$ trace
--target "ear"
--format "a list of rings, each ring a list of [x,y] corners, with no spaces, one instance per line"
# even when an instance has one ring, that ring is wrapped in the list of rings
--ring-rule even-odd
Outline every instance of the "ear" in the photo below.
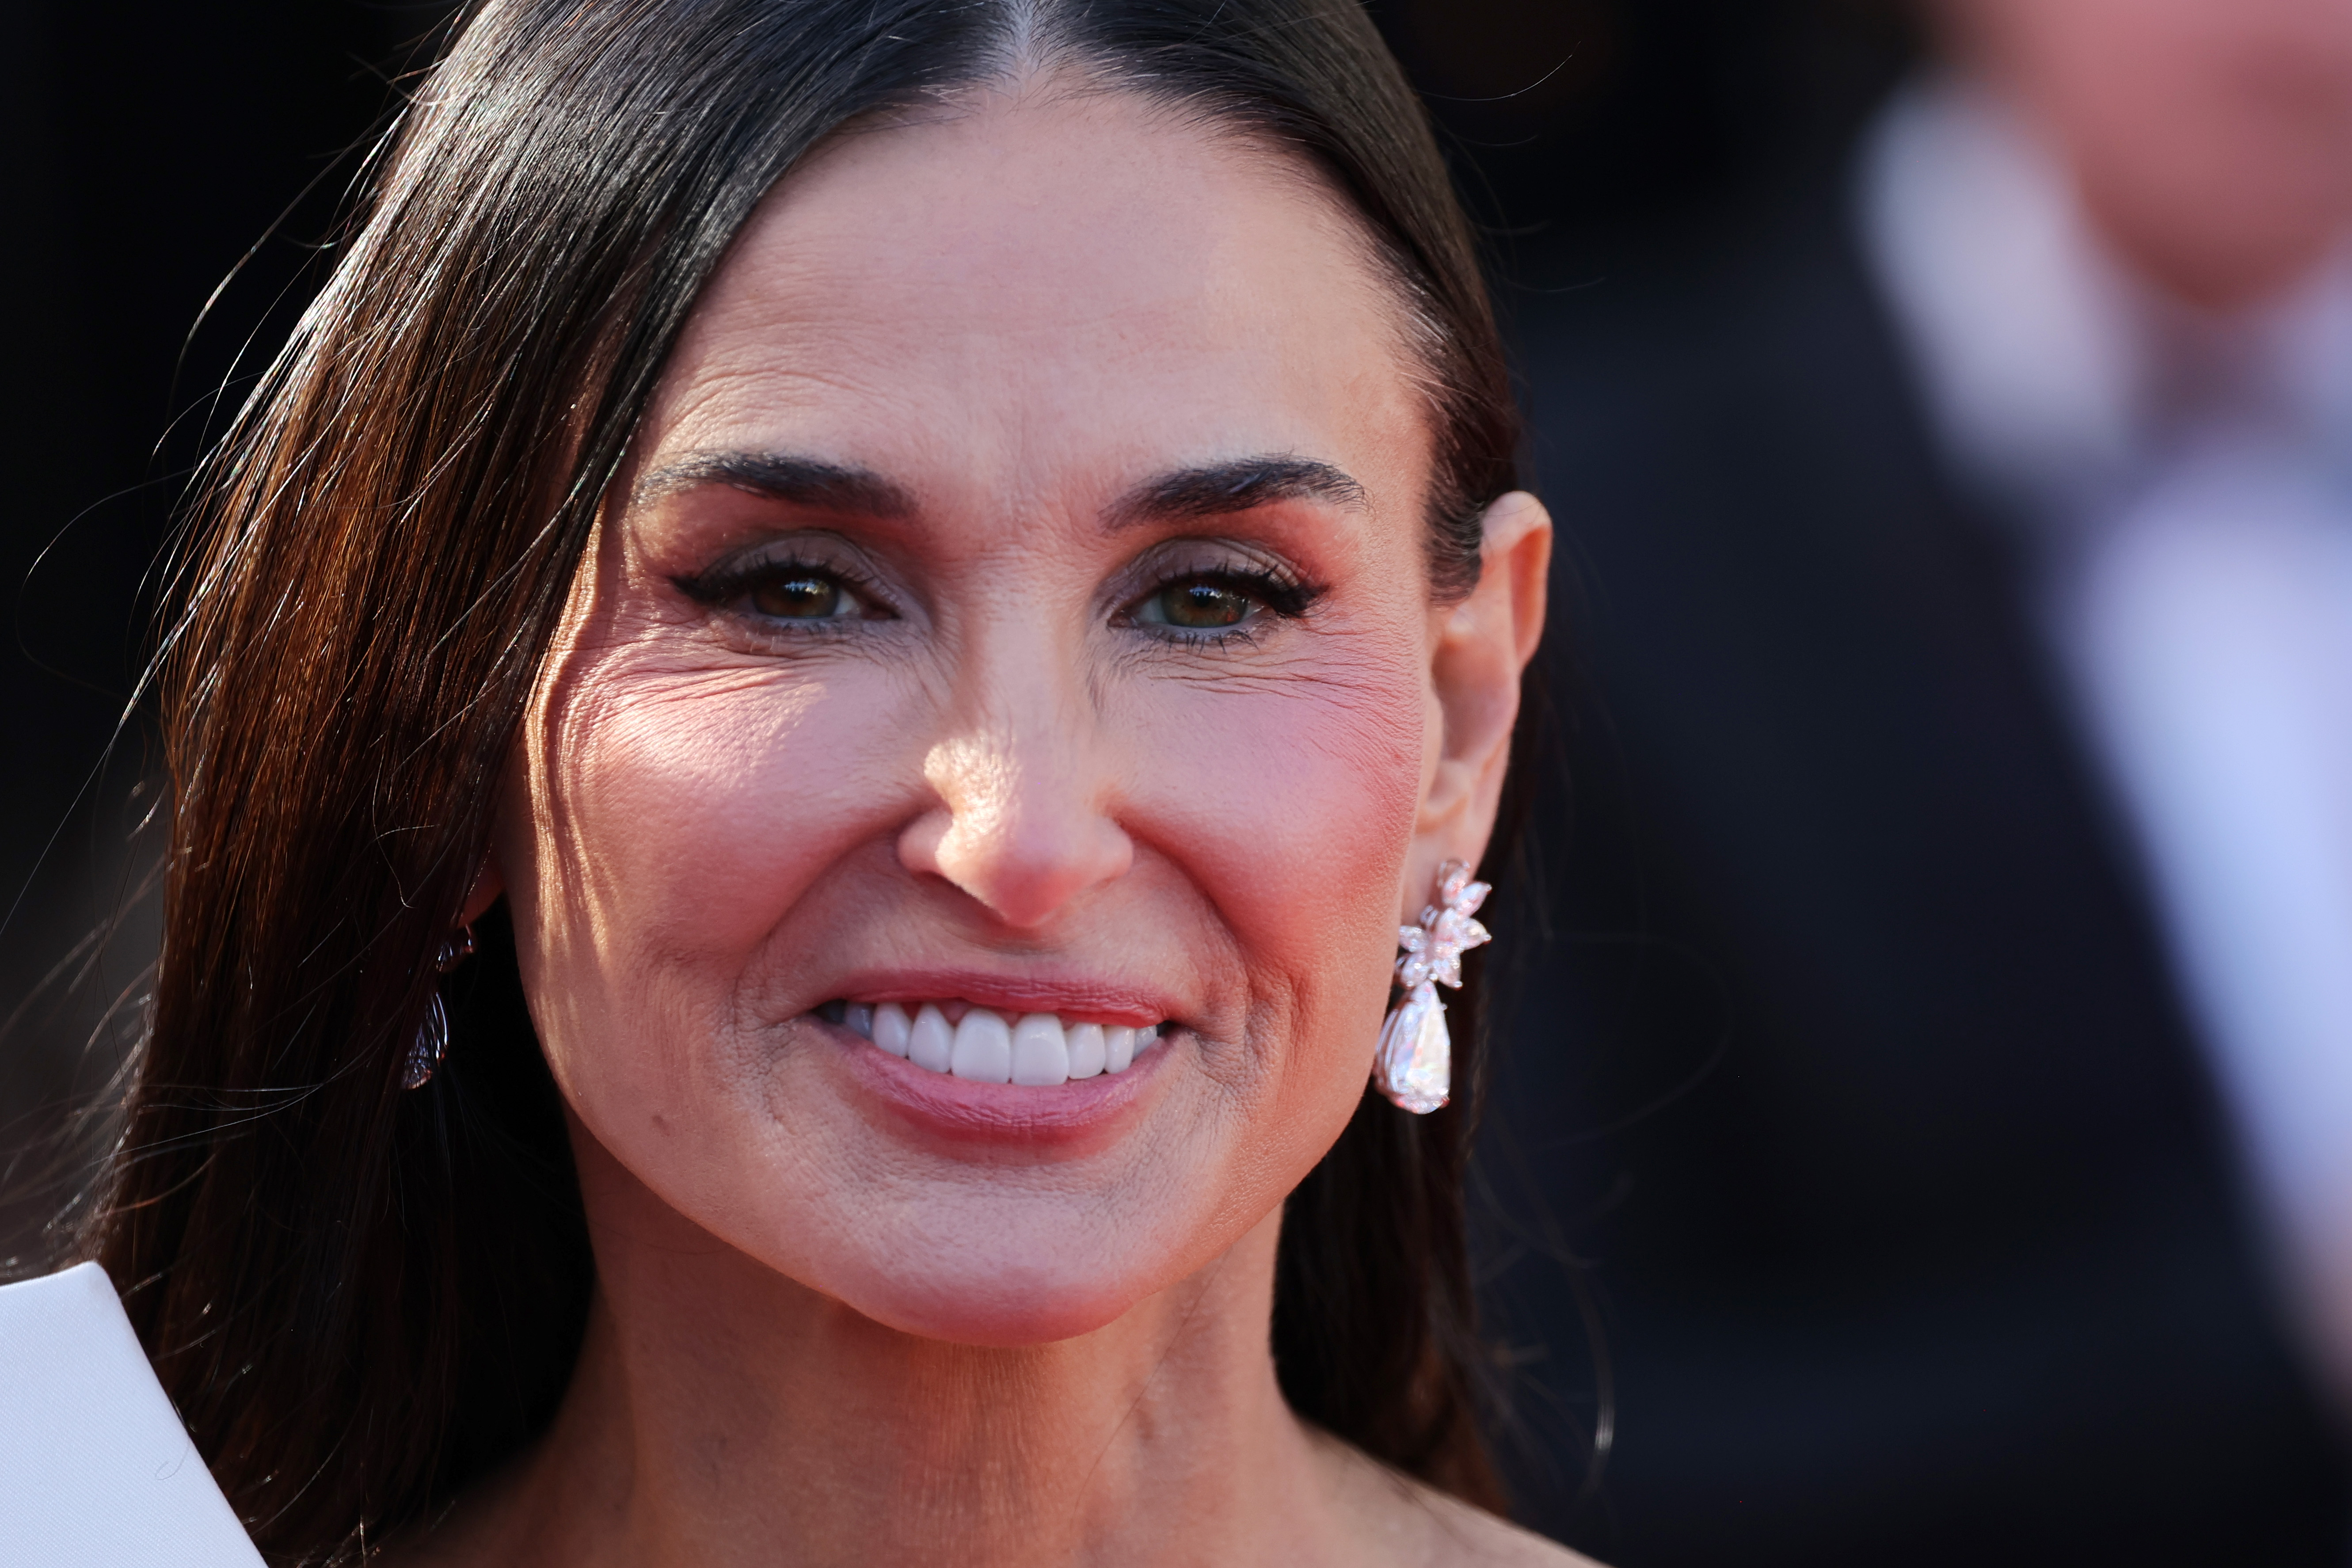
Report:
[[[1459,859],[1475,868],[1482,858],[1494,827],[1518,709],[1520,676],[1538,646],[1544,626],[1552,529],[1548,511],[1534,496],[1517,490],[1493,501],[1484,515],[1481,576],[1469,596],[1435,615],[1432,655],[1432,690],[1443,727],[1433,774],[1424,795],[1402,891],[1407,918],[1423,906],[1444,860]]]

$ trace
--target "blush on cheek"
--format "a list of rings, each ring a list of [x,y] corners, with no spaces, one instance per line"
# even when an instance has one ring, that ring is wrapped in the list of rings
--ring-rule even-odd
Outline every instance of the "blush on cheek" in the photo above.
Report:
[[[1404,850],[1417,806],[1423,763],[1421,693],[1399,682],[1396,696],[1359,689],[1239,698],[1170,717],[1149,747],[1145,767],[1155,795],[1181,790],[1198,823],[1188,841],[1258,865],[1260,878],[1307,875],[1348,879],[1365,860],[1393,865]]]
[[[840,853],[845,834],[875,796],[873,768],[861,765],[861,750],[873,747],[876,726],[855,718],[859,701],[837,699],[823,682],[717,674],[660,679],[621,671],[593,681],[563,725],[568,746],[557,789],[564,839],[595,848],[578,868],[593,893],[601,927],[673,955],[740,956],[774,928],[804,886]]]
[[[1387,659],[1339,669],[1338,679],[1292,679],[1183,705],[1151,750],[1153,788],[1146,810],[1215,906],[1263,997],[1276,1008],[1256,1021],[1281,1047],[1279,1120],[1303,1132],[1353,1107],[1360,1056],[1368,1063],[1394,947],[1398,879],[1417,821],[1424,770],[1425,679],[1403,646]]]
[[[551,1058],[565,1058],[564,1081],[614,1114],[643,1109],[648,1095],[692,1116],[690,1103],[771,1018],[743,984],[760,973],[759,953],[883,793],[872,789],[874,726],[853,723],[853,711],[877,712],[877,691],[845,698],[822,681],[792,679],[775,670],[678,669],[656,666],[624,648],[596,659],[578,657],[551,697],[527,784],[534,844],[530,886],[515,889],[531,1001]]]

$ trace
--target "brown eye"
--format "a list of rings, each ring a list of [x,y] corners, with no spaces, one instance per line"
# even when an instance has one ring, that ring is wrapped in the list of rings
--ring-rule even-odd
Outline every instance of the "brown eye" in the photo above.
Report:
[[[761,615],[787,619],[828,619],[843,614],[847,601],[839,584],[824,577],[803,572],[769,579],[755,585],[749,595],[751,607]]]
[[[1215,630],[1239,625],[1259,607],[1256,601],[1244,593],[1215,582],[1195,581],[1170,585],[1150,596],[1139,608],[1139,619],[1186,629]]]

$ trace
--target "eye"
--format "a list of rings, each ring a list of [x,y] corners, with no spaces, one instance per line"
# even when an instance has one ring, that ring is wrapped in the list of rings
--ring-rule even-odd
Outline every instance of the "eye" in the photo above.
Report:
[[[824,574],[801,568],[763,576],[749,587],[748,605],[756,614],[781,619],[818,620],[856,613],[857,604],[838,582]]]
[[[1239,626],[1267,607],[1260,599],[1228,582],[1212,578],[1192,578],[1164,585],[1139,602],[1132,612],[1135,621],[1190,630],[1219,630]]]
[[[698,603],[755,622],[810,624],[892,618],[885,599],[844,566],[788,558],[724,564],[695,576],[672,579],[680,591]]]

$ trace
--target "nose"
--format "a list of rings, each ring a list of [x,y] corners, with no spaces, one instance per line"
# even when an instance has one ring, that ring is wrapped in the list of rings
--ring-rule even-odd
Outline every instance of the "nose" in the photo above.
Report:
[[[908,870],[944,879],[983,906],[1004,926],[1026,931],[1048,926],[1095,889],[1118,879],[1133,864],[1133,842],[1111,815],[1111,782],[1083,721],[1045,712],[1024,718],[1001,714],[932,744],[923,772],[938,804],[903,829],[898,846],[900,861]]]

